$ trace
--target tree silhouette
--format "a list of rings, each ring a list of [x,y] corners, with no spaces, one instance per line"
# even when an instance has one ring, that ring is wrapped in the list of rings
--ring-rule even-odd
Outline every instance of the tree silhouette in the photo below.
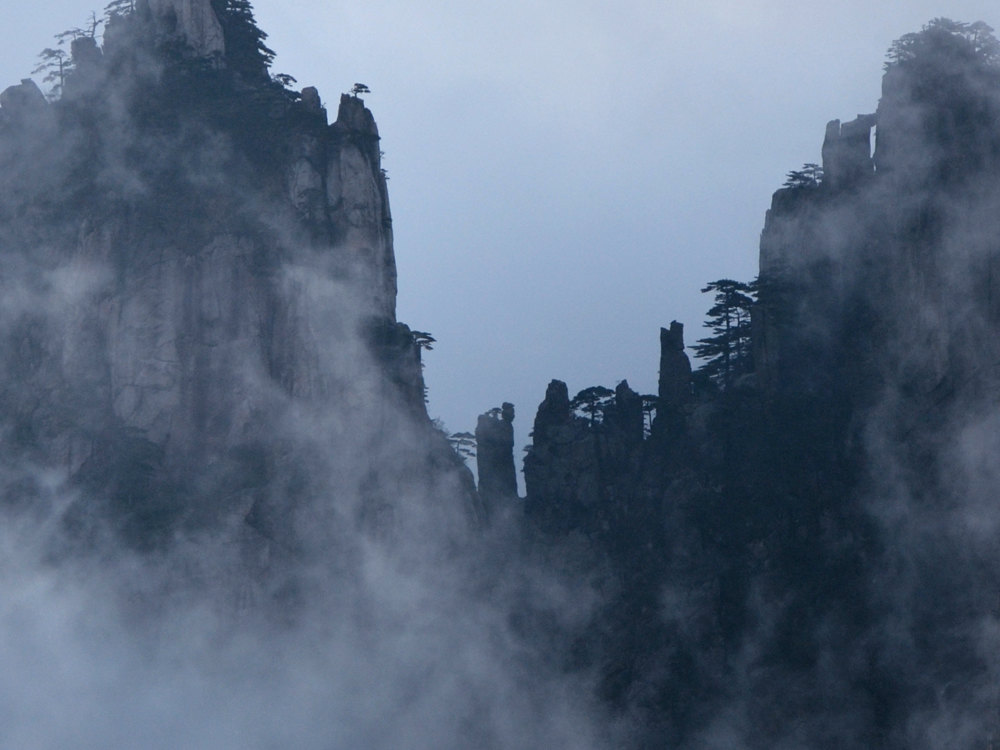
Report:
[[[614,391],[603,386],[593,386],[579,392],[570,403],[571,411],[587,418],[592,426],[603,422],[604,413],[608,406],[614,402]]]
[[[823,168],[814,163],[807,163],[799,170],[794,170],[789,172],[786,177],[783,187],[788,188],[814,188],[819,186],[823,178]]]
[[[43,83],[52,84],[48,94],[50,99],[57,98],[61,94],[68,76],[74,68],[72,57],[65,49],[61,49],[66,43],[82,37],[96,38],[97,31],[104,22],[92,12],[88,21],[86,27],[75,27],[59,33],[54,36],[58,43],[58,48],[45,48],[39,54],[39,64],[30,72],[34,75],[44,73]]]
[[[714,304],[708,312],[708,320],[703,324],[712,331],[713,335],[699,340],[693,348],[697,357],[707,361],[698,369],[700,373],[722,387],[728,387],[736,377],[753,371],[750,310],[755,301],[756,282],[745,283],[727,279],[721,279],[708,284],[700,291],[704,293],[715,292]]]
[[[72,42],[74,40],[81,37],[87,37],[92,39],[96,39],[97,30],[104,24],[104,20],[97,18],[96,14],[92,11],[85,27],[75,27],[54,35],[61,47],[68,41]]]
[[[284,88],[292,88],[290,87],[298,81],[295,78],[289,74],[285,73],[279,73],[272,76],[272,80]]]
[[[251,78],[265,78],[276,53],[265,44],[268,34],[259,28],[255,20],[252,3],[248,0],[211,0],[223,29],[225,39],[227,63],[231,69]]]
[[[457,454],[465,460],[471,459],[476,457],[477,449],[477,442],[475,437],[472,433],[466,432],[452,433],[448,438],[450,444]]]
[[[437,340],[430,334],[426,332],[413,330],[411,333],[412,340],[418,349],[418,353],[425,351],[433,350],[433,345]],[[429,402],[428,388],[425,383],[423,387],[423,399],[425,404]],[[421,356],[420,363],[421,370],[424,370],[425,365]]]
[[[371,93],[369,87],[362,83],[355,83],[351,90],[351,94],[356,98],[361,94],[366,94]]]
[[[426,332],[414,330],[410,332],[414,342],[421,350],[433,350],[433,344],[436,343],[436,339],[430,334]]]
[[[135,0],[113,0],[105,6],[104,11],[105,17],[109,18],[114,15],[118,15],[123,16],[131,14],[135,11]]]
[[[993,34],[993,29],[982,21],[971,24],[938,17],[926,24],[921,31],[907,34],[894,41],[887,52],[886,70],[895,65],[903,65],[924,57],[950,57],[977,60],[991,67],[1000,66],[1000,43]]]
[[[48,95],[50,99],[56,98],[61,94],[67,76],[72,69],[72,62],[67,50],[52,48],[45,48],[39,55],[40,63],[30,71],[34,74],[46,73],[42,80],[46,84],[51,84]]]

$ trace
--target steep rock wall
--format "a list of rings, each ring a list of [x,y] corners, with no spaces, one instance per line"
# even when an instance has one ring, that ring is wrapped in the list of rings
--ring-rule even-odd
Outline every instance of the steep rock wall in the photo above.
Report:
[[[178,35],[188,43],[196,55],[204,57],[223,56],[225,52],[225,42],[222,26],[209,0],[146,0],[150,10],[161,27]]]
[[[63,100],[48,105],[29,84],[9,88],[0,99],[0,156],[3,162],[5,284],[34,296],[39,304],[3,316],[3,334],[26,354],[3,381],[4,416],[19,427],[8,435],[8,446],[64,473],[97,497],[163,496],[174,517],[245,515],[263,529],[295,507],[294,499],[274,497],[275,488],[301,474],[297,494],[333,493],[318,475],[341,474],[339,494],[366,505],[351,512],[364,517],[393,503],[394,470],[451,483],[473,514],[471,478],[426,415],[419,350],[409,329],[395,320],[396,275],[388,197],[374,118],[359,97],[344,95],[332,125],[315,89],[291,93],[273,82],[253,82],[218,65],[199,72],[169,50],[143,46],[163,32],[160,12],[176,14],[179,32],[206,57],[217,52],[208,2],[151,3],[151,19],[138,12],[119,20],[110,50],[87,46],[87,62],[72,73]],[[379,477],[350,469],[348,457],[357,451],[358,464],[381,458]],[[145,476],[142,490],[117,489],[116,477],[129,473]],[[57,308],[44,301],[61,287],[69,292]],[[324,455],[323,440],[341,445],[336,460]],[[414,471],[413,461],[437,468]],[[33,380],[14,372],[29,367]]]

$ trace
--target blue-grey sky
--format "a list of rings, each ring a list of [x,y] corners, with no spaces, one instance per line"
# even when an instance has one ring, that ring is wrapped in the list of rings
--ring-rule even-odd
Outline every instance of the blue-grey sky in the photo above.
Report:
[[[506,400],[516,403],[518,445],[524,445],[538,403],[550,378],[567,380],[571,393],[593,384],[612,386],[624,377],[642,393],[656,390],[659,327],[677,319],[685,324],[688,344],[698,338],[709,300],[698,292],[704,282],[722,277],[749,279],[756,274],[757,243],[771,195],[789,170],[819,159],[825,123],[876,109],[885,50],[893,39],[938,16],[1000,25],[1000,9],[985,0],[820,3],[789,0],[618,0],[508,0],[501,2],[374,0],[346,3],[256,0],[255,11],[277,55],[273,71],[290,73],[304,86],[315,85],[330,106],[355,82],[364,82],[383,138],[399,269],[399,318],[439,340],[425,356],[431,415],[442,419],[449,431],[471,430],[477,414]],[[26,76],[55,32],[83,24],[92,8],[100,11],[104,1],[54,0],[5,9],[0,81],[4,86]]]

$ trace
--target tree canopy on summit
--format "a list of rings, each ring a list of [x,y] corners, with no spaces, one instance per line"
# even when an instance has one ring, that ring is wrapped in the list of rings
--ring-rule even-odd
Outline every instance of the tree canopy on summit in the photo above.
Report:
[[[970,23],[960,22],[945,18],[935,18],[924,26],[921,31],[906,34],[893,42],[887,53],[886,69],[899,65],[904,65],[925,58],[950,57],[980,62],[994,68],[1000,68],[1000,43],[994,35],[993,28],[981,21]]]

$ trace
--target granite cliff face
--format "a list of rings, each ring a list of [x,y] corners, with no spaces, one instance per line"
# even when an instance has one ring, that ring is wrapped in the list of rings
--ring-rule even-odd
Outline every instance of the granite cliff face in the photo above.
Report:
[[[225,53],[225,41],[222,26],[212,4],[206,0],[147,0],[149,9],[161,29],[168,30],[189,45],[194,55],[198,57],[222,57]]]
[[[9,714],[0,724],[0,746],[25,747],[401,748],[614,747],[584,680],[564,674],[546,628],[581,616],[593,606],[589,586],[542,567],[518,541],[508,513],[492,526],[467,468],[426,414],[419,337],[397,319],[392,224],[375,119],[358,96],[341,95],[332,124],[316,89],[293,91],[267,73],[270,56],[246,0],[140,0],[110,19],[102,43],[85,35],[73,41],[71,70],[50,102],[29,80],[0,92],[0,472],[0,694]],[[497,463],[481,474],[501,501],[515,495],[510,407],[485,426]]]
[[[152,727],[173,746],[325,747],[340,740],[361,747],[706,747],[987,748],[997,742],[997,489],[1000,236],[1000,44],[981,26],[938,21],[894,46],[877,113],[826,126],[823,176],[777,191],[765,220],[753,331],[755,371],[728,382],[692,374],[681,323],[660,330],[658,393],[638,394],[626,382],[571,393],[554,379],[539,407],[524,467],[527,497],[517,502],[511,404],[481,415],[476,431],[480,488],[425,413],[418,335],[395,319],[396,278],[391,219],[375,121],[360,97],[342,95],[332,125],[317,90],[291,91],[267,75],[269,55],[246,3],[224,0],[139,0],[129,14],[112,17],[102,44],[80,36],[60,97],[50,102],[30,80],[0,92],[0,560],[0,580],[13,594],[0,600],[0,694],[25,709],[0,726],[0,744],[142,746]],[[135,694],[148,694],[129,731],[93,725],[92,715],[132,713]],[[27,726],[16,716],[64,716],[54,727]]]
[[[760,311],[763,327],[758,342],[758,367],[763,380],[772,384],[796,382],[796,362],[809,362],[804,348],[826,349],[828,357],[851,360],[860,368],[882,369],[876,377],[883,382],[896,382],[892,370],[901,368],[922,382],[911,386],[930,392],[946,379],[978,368],[962,359],[981,346],[992,347],[990,331],[998,319],[997,248],[991,234],[1000,146],[994,125],[998,114],[997,69],[959,33],[931,26],[897,51],[902,57],[887,67],[877,112],[846,123],[830,122],[823,148],[823,180],[816,188],[790,187],[775,193],[759,246],[761,281],[780,297],[783,286],[792,291],[800,306],[790,308],[764,294]],[[878,131],[873,152],[871,129]],[[817,345],[815,333],[828,338]],[[829,373],[843,369],[830,363]],[[850,377],[867,377],[859,370]],[[838,321],[839,331],[827,322]]]
[[[4,415],[14,426],[7,446],[59,471],[83,489],[121,505],[132,535],[167,534],[179,523],[243,516],[264,534],[272,534],[280,502],[269,494],[292,475],[317,475],[291,457],[318,453],[324,429],[353,430],[357,450],[372,450],[389,465],[423,459],[442,466],[433,477],[454,475],[458,493],[473,511],[470,478],[426,417],[419,350],[406,326],[395,321],[396,276],[389,205],[374,117],[358,96],[343,95],[332,125],[315,88],[295,93],[272,81],[246,74],[255,67],[228,55],[224,32],[251,23],[241,15],[223,15],[209,0],[157,0],[111,20],[103,49],[87,36],[73,42],[74,62],[61,99],[48,104],[30,80],[0,93],[3,238],[7,295],[20,299],[4,316],[6,344],[20,355],[6,359],[1,398]],[[390,504],[383,485],[391,470],[377,481],[363,474],[344,494],[365,494],[374,508]],[[325,415],[306,437],[301,421]]]

